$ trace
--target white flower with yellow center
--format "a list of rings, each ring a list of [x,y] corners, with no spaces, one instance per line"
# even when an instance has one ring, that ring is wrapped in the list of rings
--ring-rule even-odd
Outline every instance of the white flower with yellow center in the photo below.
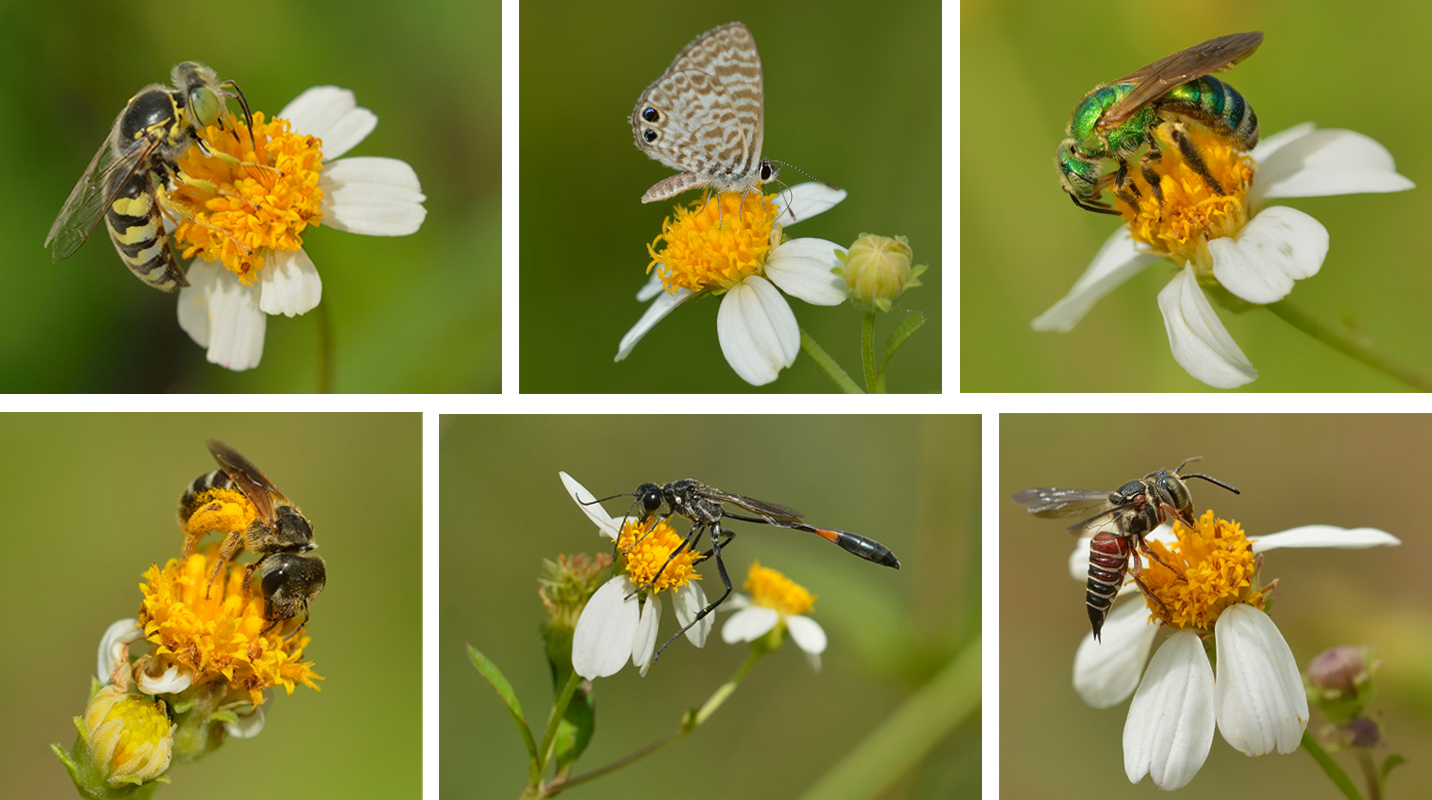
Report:
[[[584,487],[564,472],[559,476],[570,495],[603,536],[615,540],[622,557],[622,570],[596,591],[581,612],[573,635],[572,656],[574,671],[588,679],[613,675],[630,659],[644,677],[653,659],[663,604],[661,595],[670,591],[678,623],[685,628],[708,603],[694,566],[700,555],[688,548],[672,556],[685,539],[656,517],[644,522],[635,517],[612,518]],[[687,639],[702,648],[714,622],[710,614],[685,631]]]
[[[827,647],[827,637],[821,626],[807,615],[817,598],[804,587],[788,579],[779,571],[762,567],[757,562],[752,565],[744,588],[751,593],[749,597],[738,592],[731,597],[728,607],[739,609],[728,618],[722,629],[722,640],[729,644],[755,641],[779,627],[789,632],[796,644],[805,654],[813,669],[820,671],[821,655]]]
[[[179,325],[207,352],[208,361],[235,371],[257,367],[262,355],[267,314],[301,315],[319,304],[323,288],[315,265],[302,248],[304,229],[320,225],[350,232],[378,236],[404,236],[419,230],[426,213],[418,177],[406,161],[368,156],[333,161],[363,140],[378,124],[372,111],[357,106],[353,92],[329,85],[309,88],[267,123],[262,113],[255,114],[252,136],[243,121],[230,117],[225,127],[211,126],[202,135],[208,152],[196,146],[179,161],[180,174],[167,194],[167,205],[183,217],[174,234],[185,258],[196,256],[186,273],[190,286],[180,291],[178,309]]]
[[[1077,649],[1074,666],[1074,689],[1093,708],[1113,707],[1134,693],[1123,735],[1125,775],[1135,784],[1148,774],[1161,790],[1179,789],[1193,779],[1209,755],[1215,726],[1229,744],[1249,756],[1294,752],[1310,719],[1304,686],[1290,648],[1264,609],[1275,582],[1260,583],[1261,553],[1281,548],[1362,548],[1399,545],[1401,541],[1381,530],[1314,525],[1260,537],[1245,537],[1240,527],[1206,512],[1191,529],[1181,523],[1162,527],[1147,539],[1152,549],[1181,575],[1150,559],[1140,576],[1158,602],[1126,601],[1108,615],[1099,642],[1088,632]],[[1070,573],[1083,582],[1089,573],[1087,540],[1070,557]],[[1163,627],[1175,631],[1148,660],[1157,633]],[[1211,665],[1205,648],[1210,637],[1216,650],[1216,665]],[[1121,594],[1136,592],[1130,578]]]
[[[737,375],[754,386],[774,382],[781,369],[791,366],[800,350],[800,329],[782,291],[812,304],[831,306],[845,302],[849,292],[843,280],[831,272],[842,265],[835,252],[845,248],[824,239],[808,238],[781,241],[784,227],[817,215],[842,201],[848,193],[817,183],[805,183],[791,187],[788,193],[766,196],[755,193],[727,193],[676,209],[676,220],[666,219],[662,232],[649,248],[651,278],[636,297],[641,303],[655,298],[636,325],[622,338],[615,361],[624,360],[639,340],[658,322],[679,305],[702,294],[723,295],[717,319],[718,338],[723,354]],[[777,213],[777,199],[788,200],[788,206]],[[664,241],[666,247],[658,253],[656,245]]]
[[[1034,330],[1069,332],[1102,297],[1162,257],[1172,260],[1180,270],[1157,297],[1175,360],[1195,378],[1217,388],[1233,388],[1254,381],[1258,373],[1222,325],[1201,286],[1219,286],[1243,302],[1262,305],[1278,302],[1290,293],[1296,281],[1317,274],[1329,249],[1328,231],[1311,216],[1289,207],[1263,207],[1270,199],[1406,191],[1415,185],[1396,172],[1392,155],[1373,139],[1349,130],[1316,130],[1311,122],[1265,138],[1248,155],[1195,125],[1185,129],[1212,175],[1227,193],[1219,195],[1178,153],[1165,124],[1158,131],[1164,156],[1153,167],[1160,177],[1161,198],[1155,194],[1137,169],[1132,170],[1137,206],[1118,199],[1117,206],[1127,225],[1109,238],[1066,296],[1032,322]]]

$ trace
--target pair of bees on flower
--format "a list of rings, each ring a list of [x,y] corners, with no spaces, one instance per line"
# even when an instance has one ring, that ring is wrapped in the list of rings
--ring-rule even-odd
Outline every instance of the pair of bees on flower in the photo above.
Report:
[[[206,594],[224,566],[244,549],[260,557],[247,567],[243,580],[246,592],[256,571],[265,603],[264,618],[271,623],[266,631],[302,613],[305,621],[287,635],[291,637],[307,625],[309,604],[323,590],[327,574],[322,558],[308,554],[315,546],[311,521],[251,461],[217,439],[206,443],[220,468],[195,479],[180,498],[179,519],[186,538],[182,554],[186,558],[192,554],[198,541],[212,531],[225,535],[206,588]],[[209,514],[245,502],[252,505],[253,517],[249,524],[235,523],[233,515]]]
[[[169,292],[189,285],[168,240],[164,217],[192,219],[192,214],[167,200],[168,186],[182,178],[177,162],[194,144],[209,153],[201,132],[210,125],[222,125],[227,96],[239,99],[252,140],[253,119],[246,100],[233,81],[218,82],[214,70],[196,62],[184,62],[172,69],[173,88],[153,83],[136,94],[117,118],[109,134],[65,202],[44,241],[56,263],[75,253],[103,219],[120,258],[139,279],[156,288]]]
[[[1187,132],[1190,125],[1197,126],[1244,151],[1252,150],[1260,140],[1257,116],[1239,92],[1210,74],[1226,70],[1250,56],[1262,43],[1262,32],[1247,32],[1216,38],[1166,57],[1113,82],[1095,87],[1075,107],[1055,157],[1062,186],[1077,206],[1097,213],[1118,214],[1116,209],[1101,199],[1105,189],[1132,207],[1142,195],[1131,175],[1130,161],[1143,150],[1138,169],[1156,200],[1163,203],[1160,180],[1154,168],[1163,156],[1160,133],[1177,149],[1179,155],[1215,195],[1229,194],[1210,171]],[[1104,172],[1106,160],[1115,161],[1115,171]]]
[[[1072,535],[1091,534],[1086,603],[1094,637],[1098,639],[1104,622],[1131,566],[1133,582],[1150,601],[1162,606],[1162,602],[1147,587],[1140,577],[1142,566],[1138,556],[1142,555],[1178,574],[1182,572],[1167,564],[1146,542],[1144,538],[1162,524],[1177,520],[1191,526],[1193,522],[1193,502],[1186,481],[1193,478],[1205,480],[1237,494],[1237,489],[1204,473],[1183,474],[1183,468],[1200,458],[1193,456],[1174,469],[1155,471],[1138,480],[1131,480],[1113,492],[1045,487],[1032,488],[1014,495],[1012,500],[1037,517],[1048,518],[1083,517],[1081,521],[1067,528]]]

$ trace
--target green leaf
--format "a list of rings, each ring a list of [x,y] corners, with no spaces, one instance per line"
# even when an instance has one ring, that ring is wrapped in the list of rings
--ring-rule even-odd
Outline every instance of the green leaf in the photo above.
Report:
[[[1384,781],[1390,771],[1394,768],[1405,762],[1405,758],[1398,754],[1392,754],[1383,763],[1381,770],[1381,775]]]
[[[920,312],[911,312],[904,317],[892,332],[887,342],[883,361],[879,373],[884,374],[891,358],[897,349],[917,330],[927,321],[924,314]]]
[[[537,746],[515,693],[510,684],[498,667],[475,648],[469,644],[467,648],[469,656],[477,669],[488,682],[504,704],[516,723],[533,765],[538,764]]]

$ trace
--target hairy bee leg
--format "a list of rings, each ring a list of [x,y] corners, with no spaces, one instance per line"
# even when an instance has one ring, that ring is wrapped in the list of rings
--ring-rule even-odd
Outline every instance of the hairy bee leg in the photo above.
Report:
[[[1164,561],[1146,542],[1141,535],[1137,540],[1137,550],[1163,566],[1178,576],[1183,577],[1183,571],[1176,568]]]
[[[205,592],[206,600],[213,583],[216,579],[224,564],[229,562],[243,545],[243,531],[235,531],[228,535],[221,546],[217,559]]]
[[[1227,193],[1208,168],[1198,151],[1180,125],[1171,125],[1170,128],[1175,142],[1188,165],[1203,179],[1211,191],[1220,196],[1226,196]]]

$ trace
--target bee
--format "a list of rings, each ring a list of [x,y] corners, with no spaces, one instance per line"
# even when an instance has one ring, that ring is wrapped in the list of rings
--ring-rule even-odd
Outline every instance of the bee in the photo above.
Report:
[[[326,580],[325,566],[321,557],[306,554],[315,548],[312,525],[299,508],[291,501],[249,460],[222,442],[211,439],[206,444],[221,468],[195,479],[181,498],[179,515],[186,537],[182,555],[186,558],[192,553],[197,542],[208,530],[191,531],[188,524],[192,516],[213,502],[213,489],[238,491],[252,503],[256,511],[256,518],[246,528],[226,531],[210,581],[210,587],[225,563],[233,559],[242,548],[260,556],[246,570],[244,583],[246,590],[254,573],[258,572],[265,605],[264,618],[272,623],[264,632],[302,612],[305,621],[289,637],[308,624],[308,605],[323,590]]]
[[[646,586],[638,587],[639,592],[652,584],[675,556],[682,552],[696,550],[703,532],[707,533],[712,546],[710,551],[699,555],[696,562],[714,556],[725,590],[724,594],[701,610],[689,623],[674,634],[653,656],[652,664],[668,646],[724,602],[733,590],[720,550],[734,538],[734,532],[722,528],[721,520],[731,519],[814,533],[852,554],[881,565],[899,569],[901,563],[888,547],[871,538],[834,529],[823,529],[801,522],[802,513],[788,507],[720,490],[690,478],[664,484],[643,483],[633,493],[622,493],[591,502],[598,503],[624,496],[634,496],[633,508],[639,508],[642,525],[658,516],[662,521],[676,514],[691,520],[693,524],[681,545],[669,555],[666,562]],[[726,510],[722,504],[734,506],[753,515],[747,516]]]
[[[237,97],[251,131],[253,122],[246,99],[232,80],[219,83],[212,69],[196,62],[183,62],[173,68],[171,79],[177,89],[153,83],[131,98],[64,204],[44,241],[56,263],[70,256],[88,239],[102,217],[121,259],[138,278],[156,288],[170,292],[189,284],[170,245],[164,225],[164,213],[178,214],[161,200],[165,188],[178,172],[176,161],[194,144],[205,147],[199,132],[206,126],[221,122],[226,97]]]
[[[1089,618],[1096,641],[1131,563],[1134,582],[1145,596],[1155,603],[1163,604],[1150,593],[1140,576],[1141,567],[1137,552],[1178,573],[1148,546],[1144,538],[1160,525],[1174,519],[1193,525],[1193,503],[1186,479],[1199,478],[1238,494],[1236,488],[1203,473],[1183,474],[1182,469],[1201,458],[1192,456],[1173,470],[1158,470],[1140,479],[1127,482],[1113,492],[1054,488],[1032,488],[1014,495],[1012,500],[1040,518],[1085,517],[1067,529],[1073,535],[1092,533],[1086,597]]]
[[[1055,158],[1062,186],[1077,206],[1098,213],[1118,214],[1117,210],[1100,199],[1104,190],[1112,187],[1116,195],[1131,204],[1137,190],[1129,179],[1129,160],[1147,144],[1149,148],[1140,159],[1140,170],[1161,203],[1160,181],[1151,166],[1162,157],[1154,132],[1166,122],[1173,122],[1169,132],[1186,162],[1217,195],[1227,194],[1206,165],[1184,130],[1185,123],[1198,124],[1245,150],[1251,150],[1259,140],[1258,118],[1241,94],[1209,73],[1225,71],[1253,54],[1263,39],[1262,31],[1225,35],[1173,54],[1087,93],[1073,111]],[[1117,162],[1115,172],[1103,173],[1104,158]]]

